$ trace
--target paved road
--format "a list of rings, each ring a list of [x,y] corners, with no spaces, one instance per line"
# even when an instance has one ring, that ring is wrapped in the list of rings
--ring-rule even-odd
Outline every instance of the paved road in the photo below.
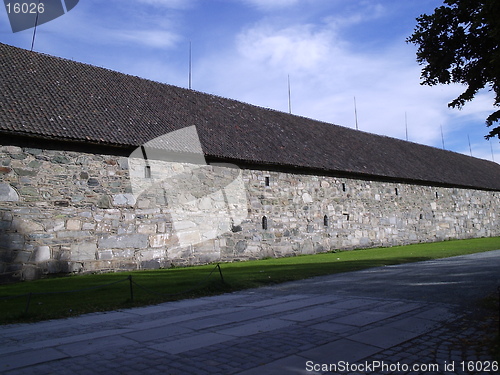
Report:
[[[296,283],[289,283],[280,289],[294,289],[301,288],[321,294],[327,286],[339,293],[382,298],[398,298],[411,300],[457,304],[464,306],[474,305],[477,300],[495,291],[497,286],[500,286],[500,251],[488,252],[429,261],[368,269],[363,271],[332,276],[321,277]]]
[[[427,262],[377,268],[356,272],[322,277],[212,297],[166,303],[159,305],[107,313],[91,314],[75,318],[31,324],[3,326],[0,330],[0,373],[9,374],[239,374],[247,375],[294,374],[337,374],[386,373],[437,374],[471,374],[475,371],[462,371],[461,362],[484,368],[491,359],[479,338],[484,336],[476,321],[469,320],[469,311],[478,299],[495,291],[500,282],[500,250],[491,252]],[[493,369],[476,373],[494,374]]]

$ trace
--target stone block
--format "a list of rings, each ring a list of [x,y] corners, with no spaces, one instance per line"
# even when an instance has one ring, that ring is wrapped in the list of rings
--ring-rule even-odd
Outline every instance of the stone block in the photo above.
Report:
[[[0,248],[7,251],[0,251],[0,260],[7,261],[7,262],[11,260],[2,259],[7,256],[8,257],[12,250],[22,250],[25,244],[25,240],[23,235],[15,233],[0,233]]]
[[[137,206],[141,209],[146,209],[150,207],[151,203],[151,201],[147,199],[141,199],[140,201],[139,199]]]
[[[135,250],[133,249],[114,249],[113,251],[113,255],[114,259],[119,258],[134,258],[135,254]]]
[[[15,230],[20,233],[28,233],[40,231],[43,231],[44,229],[42,225],[33,221],[25,219],[15,218],[14,218],[12,222],[12,224],[11,228]]]
[[[53,202],[54,206],[59,207],[69,207],[69,201],[65,200],[58,200]]]
[[[34,261],[37,262],[42,262],[47,261],[51,259],[51,251],[49,246],[39,246],[35,248],[34,255]]]
[[[138,225],[137,230],[138,233],[147,234],[152,234],[156,233],[156,224],[141,224],[143,225]]]
[[[19,201],[19,196],[17,193],[9,184],[5,183],[0,183],[0,202],[15,202]]]
[[[68,230],[76,231],[81,229],[81,221],[79,220],[73,219],[69,219],[66,224],[67,231]]]
[[[178,220],[180,221],[175,221],[173,224],[174,229],[177,231],[181,231],[189,229],[196,228],[197,226],[197,224],[191,221],[185,220]]]
[[[30,251],[18,251],[16,252],[15,253],[15,257],[14,262],[17,263],[25,263],[29,262],[29,261],[32,256],[32,252]]]
[[[153,235],[149,236],[149,242],[151,247],[156,248],[164,247],[170,244],[171,244],[171,238],[170,234],[155,234],[157,235]]]
[[[201,239],[200,232],[195,230],[196,231],[185,231],[179,232],[178,231],[177,236],[180,246],[185,246],[190,245],[197,244],[201,242]]]
[[[61,164],[66,164],[70,163],[70,159],[63,155],[55,155],[51,160],[56,163]]]
[[[38,169],[42,166],[42,162],[41,162],[37,160],[32,160],[34,161],[31,161],[28,165],[29,168]]]
[[[15,173],[19,176],[35,176],[38,174],[38,170],[29,168],[14,168]]]
[[[135,214],[131,213],[124,213],[123,217],[125,221],[131,221],[135,219]]]
[[[4,220],[0,220],[0,231],[5,231],[9,229],[10,229],[11,225],[11,221]]]
[[[19,153],[21,154],[17,154],[11,155],[11,158],[14,160],[23,160],[27,158],[27,155],[23,153]]]
[[[371,238],[366,237],[362,237],[360,240],[360,245],[364,247],[370,246],[372,243],[373,242],[369,239]]]
[[[144,234],[135,234],[127,235],[123,235],[115,235],[101,236],[98,241],[98,245],[99,249],[114,249],[135,248],[139,249],[148,247],[148,236]]]
[[[91,236],[90,232],[86,231],[60,231],[62,232],[57,232],[57,237],[60,238],[69,238],[67,239],[89,237]]]
[[[127,170],[129,167],[128,158],[122,157],[118,159],[118,164],[122,170]]]
[[[111,260],[114,258],[113,251],[111,250],[99,250],[97,254],[97,259],[100,260]]]
[[[48,261],[45,265],[45,270],[50,274],[57,274],[63,272],[67,272],[67,263],[65,262],[52,261]]]
[[[138,255],[139,257],[142,261],[147,261],[157,259],[162,259],[166,257],[166,251],[162,249],[147,249],[149,250],[144,250],[140,251]]]
[[[95,230],[96,224],[92,223],[83,223],[82,226],[82,230]]]
[[[314,254],[314,250],[313,243],[310,241],[305,241],[302,246],[301,249],[301,254]]]
[[[243,240],[241,240],[237,242],[234,248],[236,253],[240,253],[240,254],[244,253],[248,245],[247,241]]]
[[[196,263],[200,263],[202,264],[215,262],[220,260],[221,259],[220,254],[219,252],[206,252],[199,254],[200,253],[195,253],[195,257]]]
[[[42,271],[39,267],[31,265],[25,265],[22,270],[22,280],[30,281],[38,279],[42,276]]]
[[[111,208],[112,206],[112,204],[111,197],[107,195],[103,195],[98,199],[97,204],[96,204],[98,208],[107,209]]]
[[[160,261],[156,259],[151,259],[153,260],[141,261],[140,266],[141,269],[159,269],[162,267],[162,263]]]
[[[157,231],[160,233],[165,233],[166,231],[166,224],[165,222],[161,222],[157,224]]]
[[[74,244],[71,246],[71,261],[79,261],[96,260],[96,255],[97,247],[95,243],[89,242],[82,243]]]
[[[313,199],[309,193],[304,193],[302,196],[302,198],[303,202],[307,204],[308,203],[313,203]]]
[[[64,230],[65,224],[65,222],[61,220],[62,221],[57,221],[57,220],[53,222],[53,228],[52,226],[53,231],[59,231]]]
[[[21,147],[13,146],[3,146],[3,151],[4,151],[10,154],[18,154],[23,152],[23,151]]]
[[[136,202],[136,200],[133,194],[118,194],[112,196],[113,200],[113,205],[116,206],[134,206]]]
[[[41,149],[33,148],[25,148],[25,152],[34,156],[36,156],[42,154],[43,151]]]

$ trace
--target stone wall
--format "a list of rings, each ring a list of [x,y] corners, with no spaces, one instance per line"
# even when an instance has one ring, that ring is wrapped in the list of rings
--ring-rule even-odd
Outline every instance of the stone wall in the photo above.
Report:
[[[183,265],[307,254],[332,250],[387,246],[452,239],[495,236],[500,235],[499,217],[500,193],[467,189],[436,187],[247,169],[241,170],[224,166],[196,166],[180,163],[152,162],[152,176],[147,176],[140,161],[117,156],[5,146],[0,146],[0,277],[4,280],[32,280],[51,273],[92,272],[168,267],[173,264]]]

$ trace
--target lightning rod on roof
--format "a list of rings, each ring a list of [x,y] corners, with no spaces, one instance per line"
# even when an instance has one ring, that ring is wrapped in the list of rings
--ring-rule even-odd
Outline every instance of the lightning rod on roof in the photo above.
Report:
[[[472,157],[472,151],[470,139],[470,135],[468,133],[468,140],[470,152],[470,156]]]
[[[192,44],[190,40],[189,45],[189,69],[188,84],[188,88],[191,89],[192,87]]]
[[[442,147],[444,151],[445,149],[444,137],[443,132],[442,125],[440,125],[441,133],[442,143]]]
[[[354,106],[355,118],[355,122],[356,130],[359,130],[358,126],[358,122],[357,107],[356,98],[354,95]]]
[[[291,88],[290,79],[290,75],[288,75],[288,103],[289,111],[290,115],[292,113],[291,100]]]
[[[407,113],[405,110],[405,127],[406,137],[406,141],[408,141],[408,124],[407,117]]]
[[[491,151],[492,157],[492,161],[495,162],[493,149],[491,139],[489,140]]]
[[[35,40],[36,36],[37,27],[38,23],[39,13],[38,8],[39,10],[39,6],[37,6],[37,11],[35,21],[33,34],[31,46],[31,52],[33,51],[34,47]],[[38,0],[38,5],[40,5],[40,0]]]

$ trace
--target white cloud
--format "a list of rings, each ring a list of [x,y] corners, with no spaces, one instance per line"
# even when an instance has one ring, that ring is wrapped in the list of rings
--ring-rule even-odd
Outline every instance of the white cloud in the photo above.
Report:
[[[339,39],[338,34],[327,24],[313,26],[309,24],[278,27],[267,21],[245,30],[237,38],[237,49],[213,56],[202,64],[200,75],[203,79],[203,89],[262,106],[288,111],[287,74],[291,76],[292,98],[292,113],[354,128],[354,95],[357,99],[360,130],[401,138],[405,139],[405,111],[408,115],[409,140],[427,144],[437,144],[441,141],[440,124],[445,125],[448,109],[446,104],[451,95],[449,90],[433,90],[419,85],[419,69],[414,62],[413,53],[409,53],[405,44],[376,54],[353,50],[349,44]]]
[[[292,6],[297,4],[301,1],[299,0],[242,0],[246,3],[252,6],[254,6],[262,10],[267,10],[283,8]]]
[[[371,1],[363,2],[348,10],[340,16],[334,16],[326,17],[326,21],[330,22],[332,26],[334,26],[339,29],[350,26],[361,24],[369,20],[377,19],[386,15],[387,9],[381,4]]]
[[[158,30],[116,30],[110,34],[115,40],[123,42],[131,42],[140,45],[158,48],[168,48],[172,47],[179,41],[180,37],[176,34],[168,31]]]
[[[242,58],[259,65],[268,66],[277,69],[285,69],[290,72],[301,70],[309,70],[318,69],[320,63],[325,62],[325,58],[330,54],[333,43],[332,39],[333,35],[327,30],[322,30],[316,31],[312,25],[301,25],[277,30],[268,24],[263,26],[250,29],[239,35],[237,42],[238,46],[238,51]]]
[[[137,2],[150,5],[169,8],[172,9],[185,9],[191,7],[193,1],[189,0],[136,0]]]

